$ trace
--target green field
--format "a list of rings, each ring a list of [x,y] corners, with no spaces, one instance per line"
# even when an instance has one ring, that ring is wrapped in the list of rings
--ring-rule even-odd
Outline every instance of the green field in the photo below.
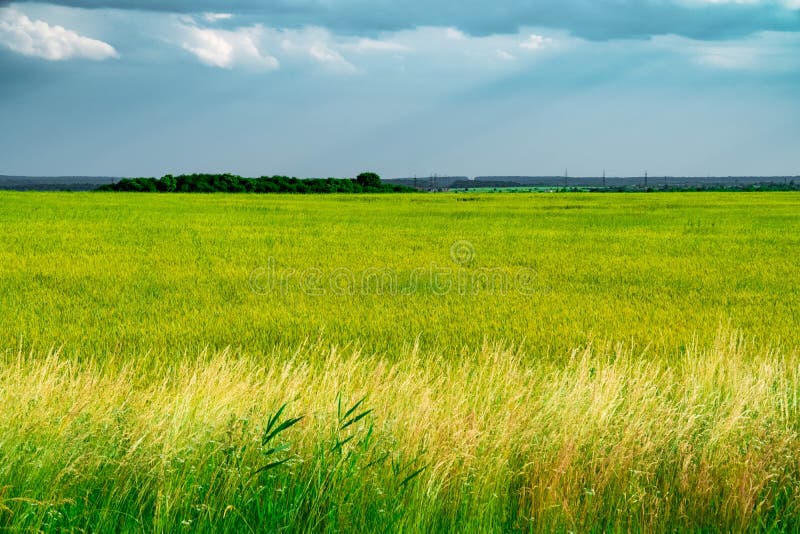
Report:
[[[643,531],[800,531],[800,193],[528,194],[445,194],[312,196],[0,193],[0,527],[26,531],[471,531]]]

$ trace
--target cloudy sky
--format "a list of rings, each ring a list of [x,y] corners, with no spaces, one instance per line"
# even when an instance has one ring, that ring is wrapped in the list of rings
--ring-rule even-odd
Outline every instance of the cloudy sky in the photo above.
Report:
[[[610,175],[786,175],[800,174],[800,0],[194,0],[62,0],[54,3],[0,2],[0,174],[150,176],[197,171],[232,172],[246,175],[349,176],[368,168],[388,177],[432,174],[497,175],[600,174],[605,168]]]

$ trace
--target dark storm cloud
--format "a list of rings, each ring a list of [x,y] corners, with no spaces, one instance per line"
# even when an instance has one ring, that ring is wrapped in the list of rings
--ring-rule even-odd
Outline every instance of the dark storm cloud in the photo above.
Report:
[[[173,0],[54,0],[57,4],[86,8],[111,8],[190,13],[209,11],[233,13],[239,17],[273,26],[287,27],[317,25],[353,33],[371,33],[412,28],[418,26],[454,26],[474,35],[514,32],[523,26],[535,26],[566,30],[578,36],[594,40],[605,40],[617,38],[638,38],[664,34],[676,34],[698,39],[721,39],[737,37],[760,31],[800,31],[800,10],[789,8],[778,0],[767,0],[757,3],[711,3],[690,5],[662,0],[498,0],[489,2],[482,0],[318,0],[201,0],[197,1]]]

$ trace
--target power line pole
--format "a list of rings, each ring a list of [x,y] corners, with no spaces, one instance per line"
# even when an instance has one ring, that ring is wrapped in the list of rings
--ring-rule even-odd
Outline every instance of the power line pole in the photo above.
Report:
[[[606,171],[604,168],[603,172],[603,176],[602,183],[604,189],[606,186]]]
[[[564,187],[567,188],[568,184],[568,169],[565,169],[564,180]]]

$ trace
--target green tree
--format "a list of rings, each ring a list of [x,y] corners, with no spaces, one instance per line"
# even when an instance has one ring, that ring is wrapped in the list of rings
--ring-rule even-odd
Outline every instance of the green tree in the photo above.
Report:
[[[364,187],[373,187],[377,188],[381,187],[381,179],[379,175],[375,173],[371,172],[365,172],[358,175],[356,179],[357,183]]]
[[[160,179],[157,184],[158,190],[162,192],[175,192],[177,185],[177,180],[173,176],[168,174]]]

